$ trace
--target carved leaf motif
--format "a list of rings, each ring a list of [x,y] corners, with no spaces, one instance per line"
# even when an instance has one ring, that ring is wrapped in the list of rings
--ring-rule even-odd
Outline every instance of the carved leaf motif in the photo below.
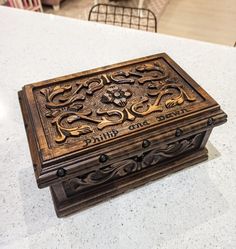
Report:
[[[143,103],[147,102],[149,99],[147,97],[143,97],[138,103],[132,105],[131,108],[132,112],[136,114],[138,116],[145,116],[151,113],[156,112],[161,112],[163,109],[163,107],[156,102],[153,104],[148,104],[146,110],[144,111],[139,111],[139,110],[144,108],[144,107]]]
[[[171,108],[177,105],[181,105],[184,101],[184,99],[182,95],[179,95],[177,98],[173,99],[171,99],[167,100],[165,104],[167,108]]]
[[[69,183],[74,190],[79,190],[81,186],[93,185],[97,185],[108,181],[113,178],[112,177],[116,175],[121,177],[133,172],[137,170],[137,164],[134,160],[128,159],[126,160],[106,167],[106,168],[95,171],[93,171],[83,177],[79,178],[75,178],[70,180]]]
[[[197,99],[193,96],[190,96],[190,95],[187,91],[183,90],[182,89],[183,95],[188,101],[192,102],[196,100]]]
[[[105,127],[113,125],[122,123],[124,119],[125,115],[124,117],[124,112],[122,111],[117,110],[103,111],[99,109],[97,110],[97,114],[101,115],[106,114],[109,116],[115,115],[119,117],[119,119],[114,121],[115,120],[109,120],[105,117],[102,117],[102,120],[98,121],[100,120],[96,121],[98,122],[97,128],[98,126],[98,129],[103,129]]]
[[[54,87],[53,91],[56,91],[62,88],[59,86],[55,86],[57,87]],[[71,87],[66,87],[69,88]]]
[[[78,103],[72,103],[74,104],[70,105],[68,109],[71,111],[75,111],[76,112],[83,108],[83,105]]]
[[[69,131],[71,136],[79,136],[83,134],[85,134],[91,132],[92,132],[92,130],[90,126],[86,125],[81,125],[83,126],[79,126],[74,130]]]
[[[151,64],[146,64],[138,66],[136,68],[137,71],[145,72],[143,71],[151,71],[155,69],[155,67]]]
[[[49,118],[55,117],[61,112],[58,110],[54,111],[50,110],[46,112],[45,115],[48,119]]]
[[[142,77],[137,81],[141,84],[143,84],[147,82],[153,82],[162,80],[166,78],[167,78],[169,73],[156,62],[153,64],[155,65],[151,64],[147,64],[141,65],[136,67],[136,70],[139,72],[145,73],[146,71],[146,74],[143,74]]]
[[[41,89],[40,92],[41,93],[46,97],[49,95],[49,89],[45,88],[43,89]]]
[[[90,187],[94,185],[98,185],[108,181],[114,178],[118,178],[123,177],[129,174],[143,169],[149,167],[156,165],[162,160],[172,158],[185,152],[193,149],[197,147],[198,142],[202,135],[203,134],[197,134],[195,136],[172,143],[166,145],[166,147],[161,149],[157,148],[150,151],[145,154],[140,162],[135,159],[138,157],[132,157],[113,164],[106,167],[89,173],[83,176],[78,177],[70,180],[66,183],[69,184],[69,188],[76,192],[77,191],[84,187]]]
[[[130,77],[130,73],[122,71],[118,71],[120,72],[115,72],[111,74],[110,78],[111,78],[113,82],[120,84],[132,84],[136,81],[134,79],[130,78],[128,77]]]
[[[91,118],[87,117],[87,116],[92,112],[88,111],[83,113],[75,112],[66,112],[62,113],[56,117],[52,120],[52,124],[55,124],[59,135],[56,137],[55,141],[59,143],[64,142],[68,136],[79,136],[93,131],[91,127],[87,125],[83,125],[79,124],[75,127],[73,127],[69,128],[62,125],[62,122],[65,118],[68,124],[70,124],[78,120],[86,120]]]
[[[190,102],[197,100],[195,98],[190,96],[186,91],[182,89],[182,86],[177,88],[180,91],[180,95],[175,98],[170,99],[165,102],[165,104],[167,108],[171,108],[177,105],[182,105],[180,104],[184,103],[185,98],[186,99]]]
[[[79,125],[79,126],[72,128],[69,129],[58,126],[57,127],[57,128],[59,132],[59,136],[57,136],[56,141],[57,142],[59,143],[65,141],[66,137],[73,136],[80,136],[80,135],[89,133],[93,131],[91,127],[87,125]]]
[[[85,92],[90,95],[91,95],[96,91],[102,88],[103,88],[104,84],[103,79],[101,78],[95,77],[97,78],[93,78],[88,80],[84,83],[84,87],[85,86],[89,89]]]
[[[55,86],[52,90],[48,88],[46,89],[41,89],[40,92],[45,96],[46,100],[45,106],[49,109],[53,109],[57,108],[57,109],[69,106],[70,105],[79,100],[84,100],[85,97],[83,95],[79,94],[77,94],[78,92],[81,88],[81,86],[80,86],[73,92],[69,94],[64,95],[64,93],[72,90],[72,86],[71,85],[67,85],[61,86],[57,85],[59,86]],[[57,101],[55,101],[55,97],[58,96],[57,99]]]
[[[77,115],[72,115],[68,117],[67,120],[68,123],[71,123],[79,119],[79,116]]]

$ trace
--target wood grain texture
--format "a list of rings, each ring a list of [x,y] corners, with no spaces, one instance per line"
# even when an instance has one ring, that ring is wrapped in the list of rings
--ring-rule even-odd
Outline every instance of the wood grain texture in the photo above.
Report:
[[[96,203],[101,199],[95,195],[100,187],[104,191],[108,183],[116,188],[123,180],[129,182],[129,187],[133,186],[132,179],[135,175],[145,174],[154,168],[159,172],[159,166],[166,165],[174,170],[173,161],[177,160],[179,165],[183,165],[182,158],[189,153],[203,150],[213,128],[225,122],[227,117],[218,104],[166,54],[159,54],[130,61],[57,78],[24,86],[19,96],[37,182],[39,187],[52,186],[52,192],[58,197],[54,201],[56,206],[69,199],[97,198]],[[62,215],[67,214],[63,210]],[[59,186],[57,191],[55,186]],[[90,201],[86,202],[90,206]]]

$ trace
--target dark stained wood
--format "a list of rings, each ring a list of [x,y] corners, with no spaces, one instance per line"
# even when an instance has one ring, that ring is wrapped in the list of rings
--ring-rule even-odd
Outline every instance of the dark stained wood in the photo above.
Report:
[[[164,163],[160,165],[155,165],[155,167],[151,167],[147,168],[144,172],[138,172],[138,174],[130,175],[130,177],[122,178],[118,181],[109,183],[104,185],[100,185],[96,190],[92,189],[87,192],[82,193],[78,193],[67,197],[63,184],[59,183],[51,186],[50,188],[53,199],[55,210],[58,217],[63,217],[72,214],[77,211],[81,211],[93,205],[98,203],[109,199],[117,195],[143,185],[149,182],[165,176],[178,171],[185,168],[201,162],[207,160],[207,149],[202,150],[198,150],[192,153],[185,154],[172,160],[167,163]]]
[[[19,96],[36,178],[39,188],[50,186],[55,206],[58,216],[64,216],[137,186],[206,159],[208,154],[204,148],[212,130],[216,126],[226,122],[227,117],[215,100],[211,97],[166,54],[159,54],[134,60],[32,84],[24,86]]]

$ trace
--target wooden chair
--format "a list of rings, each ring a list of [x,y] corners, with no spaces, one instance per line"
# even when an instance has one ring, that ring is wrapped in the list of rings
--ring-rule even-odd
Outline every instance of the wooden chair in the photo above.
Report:
[[[157,32],[157,20],[155,15],[151,10],[143,8],[137,8],[120,6],[108,4],[95,4],[90,10],[88,18],[89,21],[94,21],[103,23],[131,28],[148,31],[155,32]]]

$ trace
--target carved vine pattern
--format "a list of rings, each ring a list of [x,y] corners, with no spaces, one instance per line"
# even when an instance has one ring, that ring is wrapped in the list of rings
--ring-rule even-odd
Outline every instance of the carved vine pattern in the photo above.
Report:
[[[158,164],[159,162],[169,158],[172,158],[187,151],[191,150],[197,147],[198,142],[202,134],[198,134],[193,137],[174,142],[169,144],[163,149],[154,149],[148,152],[140,157],[134,157],[127,159],[121,161],[105,167],[101,169],[94,171],[79,177],[69,180],[65,183],[66,188],[69,189],[69,192],[76,192],[82,189],[82,188],[89,187],[101,184],[107,182],[112,179],[117,178],[123,177],[127,175]]]
[[[117,71],[109,74],[105,74],[91,78],[84,82],[77,83],[73,89],[71,84],[59,85],[53,88],[45,88],[40,91],[44,96],[46,101],[45,106],[47,110],[46,115],[47,118],[52,118],[51,123],[56,126],[58,135],[55,139],[56,142],[60,143],[65,141],[67,137],[75,136],[77,137],[83,134],[89,133],[94,131],[90,123],[96,124],[97,128],[101,130],[106,127],[122,123],[127,120],[133,120],[137,117],[143,117],[154,112],[162,112],[164,105],[168,108],[183,104],[185,100],[191,102],[196,100],[192,93],[174,78],[171,78],[168,70],[157,62],[150,64],[145,64],[137,66],[129,71]],[[97,109],[96,111],[88,110],[83,110],[85,100],[87,95],[91,96],[97,91],[103,88],[106,85],[110,85],[107,91],[102,97],[101,101],[105,103],[111,103],[122,109],[115,108],[110,110]],[[148,95],[156,98],[152,100],[147,96],[137,99],[128,107],[128,98],[134,94],[125,88],[119,87],[123,84],[133,84],[136,83],[142,85],[148,83]],[[170,97],[162,103],[161,103],[164,96]],[[76,126],[71,125],[77,120]],[[96,118],[93,117],[93,113],[97,114]],[[110,119],[111,115],[117,118]],[[86,124],[79,122],[85,120]],[[176,97],[176,91],[179,93]],[[81,91],[84,89],[85,93]]]

